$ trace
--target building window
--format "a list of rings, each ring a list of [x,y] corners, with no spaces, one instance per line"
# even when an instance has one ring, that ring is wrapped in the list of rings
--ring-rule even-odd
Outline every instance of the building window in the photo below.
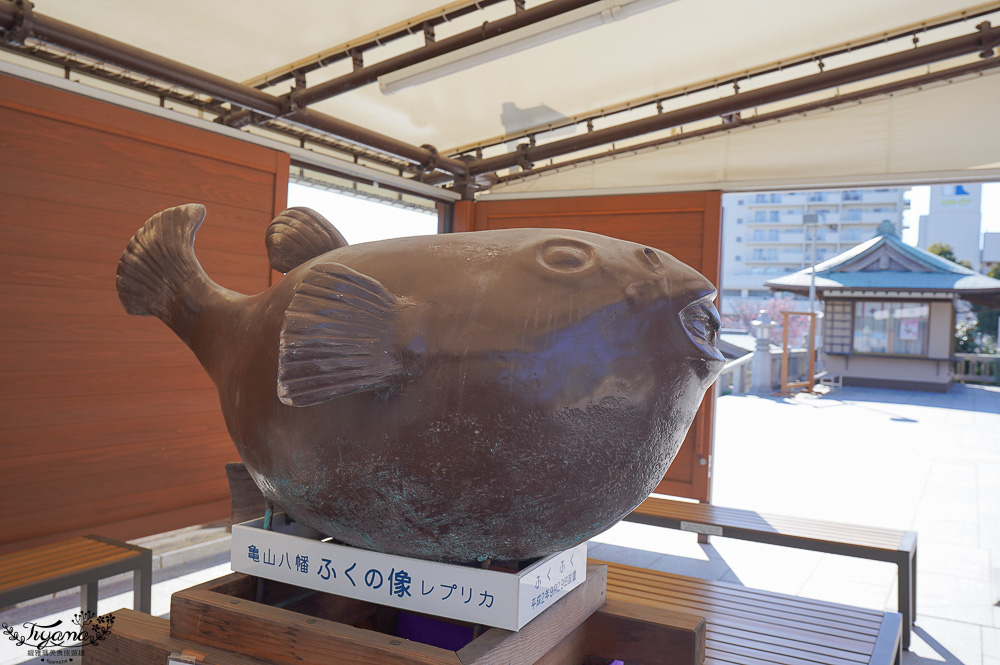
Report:
[[[755,202],[758,203],[766,203],[767,201],[767,196],[764,194],[757,194],[755,198]]]
[[[762,241],[766,240],[766,234],[765,230],[761,229],[754,230],[753,241]]]
[[[734,257],[736,262],[740,262],[742,260],[740,255],[737,255]]]
[[[772,193],[770,196],[770,202],[773,203],[780,203],[782,199],[782,194]]]
[[[776,210],[772,210],[769,214],[769,221],[776,222],[780,221],[780,212]]]
[[[826,201],[826,192],[814,192],[809,194],[808,200],[811,202],[822,202]]]
[[[735,241],[739,243],[740,242],[742,242],[742,236],[736,236]]]
[[[779,241],[779,231],[776,229],[770,229],[768,232],[768,241]]]
[[[860,301],[855,304],[853,346],[854,352],[859,353],[898,355],[925,355],[926,351],[929,305],[925,303],[870,301]]]
[[[843,201],[862,201],[862,192],[857,190],[845,190],[843,194]]]
[[[766,222],[766,216],[765,212],[761,210],[756,210],[754,220],[756,222]]]
[[[846,221],[862,221],[862,210],[857,208],[853,208],[848,210],[846,216]]]

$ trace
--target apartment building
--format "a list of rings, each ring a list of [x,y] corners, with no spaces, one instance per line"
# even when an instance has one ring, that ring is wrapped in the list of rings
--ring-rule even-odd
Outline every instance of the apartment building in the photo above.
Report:
[[[837,255],[873,237],[880,223],[888,219],[901,234],[903,213],[909,206],[904,196],[908,188],[879,188],[871,189],[760,192],[727,194],[723,196],[723,269],[722,273],[723,307],[728,310],[726,299],[754,297],[767,298],[773,294],[763,286],[767,280],[794,272]],[[811,213],[818,217],[815,225],[804,223],[804,216]],[[816,233],[816,253],[813,257],[813,225]]]

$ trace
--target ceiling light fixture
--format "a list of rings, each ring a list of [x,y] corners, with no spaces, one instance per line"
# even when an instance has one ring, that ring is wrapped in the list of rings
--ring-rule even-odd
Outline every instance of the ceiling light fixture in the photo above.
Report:
[[[638,13],[676,1],[672,0],[605,0],[526,27],[382,76],[378,78],[380,90],[387,95],[516,53],[598,26],[627,18]]]

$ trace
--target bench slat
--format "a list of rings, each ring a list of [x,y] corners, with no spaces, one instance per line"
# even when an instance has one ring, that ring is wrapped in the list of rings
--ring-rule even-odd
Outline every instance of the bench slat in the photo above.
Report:
[[[152,550],[94,535],[89,535],[37,546],[0,556],[0,605],[6,606],[65,589],[79,586],[81,590],[81,611],[97,611],[97,585],[100,580],[117,574],[132,571],[134,606],[140,611],[149,613],[151,605]]]
[[[786,525],[790,528],[808,530],[818,526],[823,531],[831,531],[840,533],[877,536],[885,536],[892,540],[903,537],[904,531],[864,525],[855,525],[836,522],[762,513],[747,510],[673,500],[656,497],[649,497],[635,510],[643,514],[684,519],[703,519],[711,523],[718,523],[766,531],[779,525]]]
[[[875,656],[884,660],[888,654],[880,652],[880,645],[894,638],[888,635],[894,625],[898,639],[898,615],[885,613],[768,592],[760,592],[740,586],[691,578],[619,564],[591,561],[608,565],[607,597],[702,616],[706,619],[706,663],[756,665],[866,665]],[[895,623],[887,620],[892,617],[897,619]]]
[[[116,562],[138,557],[138,552],[126,550],[120,550],[115,554],[102,554],[96,557],[82,560],[71,565],[67,565],[59,569],[58,574],[48,570],[35,571],[12,580],[4,579],[0,591],[5,592],[27,587],[40,582],[61,578],[86,569],[101,567]]]
[[[811,658],[787,658],[767,652],[761,652],[738,650],[718,650],[706,646],[705,664],[710,665],[783,665],[787,663],[798,665],[813,665],[816,661]],[[837,665],[857,665],[849,661],[838,661]]]
[[[906,532],[875,527],[861,526],[791,517],[765,514],[737,509],[654,498],[647,499],[631,514],[733,528],[779,534],[785,537],[848,543],[854,545],[893,551],[898,549]]]
[[[82,545],[68,549],[63,549],[44,555],[39,554],[36,558],[24,560],[8,566],[6,562],[0,561],[0,568],[5,579],[13,579],[37,572],[61,567],[69,563],[87,559],[93,559],[126,551],[122,548],[91,540],[91,545]]]
[[[784,651],[777,647],[764,643],[741,642],[737,644],[722,643],[708,639],[706,645],[706,659],[710,653],[717,659],[729,658],[733,659],[750,658],[760,658],[762,662],[784,665],[799,665],[805,661],[813,662],[823,665],[862,665],[868,661],[864,657],[858,656],[859,660],[855,660],[820,654],[815,651],[794,650]]]
[[[644,587],[633,584],[626,583],[618,587],[623,593],[625,589],[641,592],[647,589],[654,590],[657,596],[666,599],[671,599],[675,602],[693,602],[708,606],[720,604],[735,611],[758,613],[757,616],[764,616],[812,626],[824,626],[857,634],[871,636],[873,642],[878,632],[878,623],[850,620],[815,611],[805,611],[801,609],[776,606],[769,603],[750,603],[738,601],[724,594],[705,593],[696,595],[659,585],[648,585]]]
[[[107,544],[92,539],[80,537],[63,542],[35,547],[6,554],[0,555],[0,564],[4,570],[25,565],[31,565],[36,561],[40,561],[56,559],[81,551],[107,546]]]
[[[720,587],[707,580],[678,576],[656,582],[680,589],[690,593],[698,593],[707,590],[734,598],[743,597],[756,598],[763,602],[797,608],[799,607],[868,621],[875,625],[881,622],[883,615],[880,611],[850,606],[824,601],[733,585]],[[623,566],[616,577],[621,580],[626,580],[632,577],[645,583],[649,581],[644,569],[632,569]]]
[[[726,607],[700,603],[689,603],[658,597],[653,593],[642,594],[628,593],[612,593],[609,588],[609,596],[638,604],[650,605],[684,613],[693,613],[703,616],[708,622],[739,628],[750,629],[754,628],[772,634],[778,634],[807,644],[818,639],[838,648],[857,653],[866,653],[871,651],[875,641],[873,636],[840,633],[831,627],[809,625],[748,612],[743,612]]]
[[[712,630],[707,632],[716,643],[716,649],[725,650],[722,645],[761,645],[753,648],[765,651],[771,651],[788,655],[796,655],[804,652],[811,654],[817,661],[833,660],[864,663],[868,662],[867,654],[847,651],[820,644],[814,641],[807,644],[770,635],[764,636],[759,633],[729,626],[714,625]]]
[[[855,525],[794,517],[761,514],[753,511],[689,502],[671,498],[650,496],[623,520],[649,525],[769,544],[892,563],[897,566],[897,608],[902,616],[902,644],[904,649],[909,647],[913,621],[916,615],[915,588],[915,565],[917,550],[917,536],[916,532]]]

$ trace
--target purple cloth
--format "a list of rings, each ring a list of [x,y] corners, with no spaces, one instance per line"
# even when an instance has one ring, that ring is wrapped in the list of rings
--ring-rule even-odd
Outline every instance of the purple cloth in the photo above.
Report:
[[[473,631],[472,627],[435,619],[425,616],[398,612],[396,636],[414,641],[449,650],[456,651],[462,648],[472,641]]]

